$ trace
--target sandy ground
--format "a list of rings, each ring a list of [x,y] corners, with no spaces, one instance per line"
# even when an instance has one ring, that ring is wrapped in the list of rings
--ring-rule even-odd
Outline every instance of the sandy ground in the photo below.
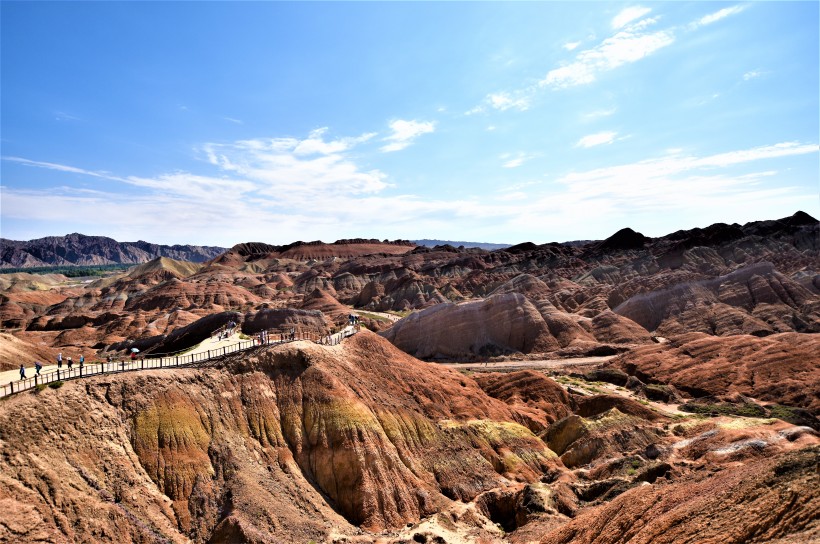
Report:
[[[483,372],[510,371],[530,369],[538,370],[542,369],[546,370],[553,369],[577,366],[592,366],[606,362],[616,356],[602,356],[600,357],[568,358],[556,359],[547,359],[520,361],[509,361],[465,363],[439,363],[444,366],[458,370],[467,370],[475,372]]]

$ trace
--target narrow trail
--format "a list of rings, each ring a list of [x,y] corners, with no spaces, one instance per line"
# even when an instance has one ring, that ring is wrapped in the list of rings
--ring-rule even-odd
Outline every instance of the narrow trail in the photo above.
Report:
[[[575,358],[528,360],[524,361],[510,361],[463,363],[440,363],[441,365],[458,370],[466,370],[474,372],[490,372],[503,371],[507,372],[516,370],[535,369],[533,370],[546,369],[553,369],[577,366],[592,366],[609,361],[615,357],[615,355],[607,356]]]
[[[226,338],[210,337],[183,353],[171,354],[149,354],[132,359],[124,358],[110,362],[86,361],[83,367],[79,367],[79,353],[70,370],[67,364],[68,352],[63,352],[64,360],[61,369],[56,363],[43,365],[40,375],[36,375],[34,366],[25,368],[25,379],[20,378],[19,369],[0,372],[0,398],[35,388],[40,385],[113,373],[154,369],[198,366],[225,356],[265,345],[277,345],[295,341],[309,341],[325,345],[335,345],[359,331],[358,327],[349,325],[337,333],[325,336],[309,333],[296,334],[292,339],[279,339],[280,334],[270,334],[266,342],[261,344],[254,338],[242,340],[238,331]]]

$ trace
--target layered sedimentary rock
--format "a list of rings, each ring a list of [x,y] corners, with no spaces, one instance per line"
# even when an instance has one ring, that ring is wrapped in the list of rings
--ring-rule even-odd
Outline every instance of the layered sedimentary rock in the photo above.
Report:
[[[123,541],[149,539],[252,542],[321,540],[332,531],[355,532],[350,523],[374,530],[399,527],[444,508],[451,499],[468,501],[485,491],[514,482],[533,482],[564,470],[554,454],[528,429],[518,423],[506,404],[487,396],[473,381],[454,371],[436,368],[410,358],[373,334],[363,333],[334,349],[301,342],[226,360],[224,369],[151,371],[68,383],[60,389],[15,397],[5,404],[0,416],[4,436],[1,485],[10,515],[0,529],[0,537],[28,541],[52,534],[71,540]],[[59,441],[49,434],[56,428],[67,429]],[[105,515],[85,516],[90,508]]]
[[[816,491],[820,485],[820,476],[816,469],[820,460],[820,448],[815,447],[772,458],[761,458],[742,466],[713,475],[701,474],[691,480],[664,486],[639,486],[627,491],[610,502],[581,514],[570,523],[552,531],[540,539],[541,544],[578,543],[665,543],[692,542],[721,544],[726,543],[767,542],[790,543],[814,542],[820,537],[820,499]]]
[[[455,359],[521,353],[551,352],[578,343],[582,345],[605,343],[651,343],[649,332],[628,319],[610,312],[604,312],[592,319],[569,315],[558,311],[547,301],[534,303],[520,293],[495,294],[484,300],[458,303],[440,304],[412,314],[394,325],[382,334],[400,348],[417,357],[427,359]]]
[[[733,394],[741,394],[763,401],[807,409],[818,415],[820,411],[820,336],[794,333],[776,334],[762,338],[746,335],[716,337],[702,333],[690,333],[676,338],[671,343],[642,346],[612,361],[611,365],[639,378],[643,381],[670,384],[695,396],[727,397]]]

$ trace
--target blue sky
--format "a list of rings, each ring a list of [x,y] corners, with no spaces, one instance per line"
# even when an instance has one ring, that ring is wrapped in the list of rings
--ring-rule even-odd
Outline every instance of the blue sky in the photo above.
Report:
[[[229,246],[244,241],[280,242],[357,237],[464,240],[505,243],[600,239],[627,225],[651,237],[720,221],[729,223],[783,217],[800,209],[820,217],[818,2],[525,3],[1,2],[2,9],[0,235],[17,240],[77,232],[130,240]]]

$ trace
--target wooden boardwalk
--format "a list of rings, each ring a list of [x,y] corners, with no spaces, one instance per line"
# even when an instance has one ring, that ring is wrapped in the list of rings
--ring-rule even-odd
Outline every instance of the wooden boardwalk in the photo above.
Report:
[[[199,366],[226,356],[266,345],[278,345],[296,341],[310,341],[324,345],[337,345],[344,339],[358,332],[358,327],[349,326],[338,332],[330,335],[322,335],[311,333],[295,333],[291,339],[282,339],[279,333],[265,335],[269,340],[261,345],[256,339],[246,340],[212,349],[190,353],[145,355],[135,359],[126,359],[108,362],[95,362],[86,364],[81,368],[76,362],[71,369],[63,368],[27,378],[12,381],[0,386],[0,398],[53,383],[95,376],[142,370]],[[273,336],[281,338],[273,341]]]

